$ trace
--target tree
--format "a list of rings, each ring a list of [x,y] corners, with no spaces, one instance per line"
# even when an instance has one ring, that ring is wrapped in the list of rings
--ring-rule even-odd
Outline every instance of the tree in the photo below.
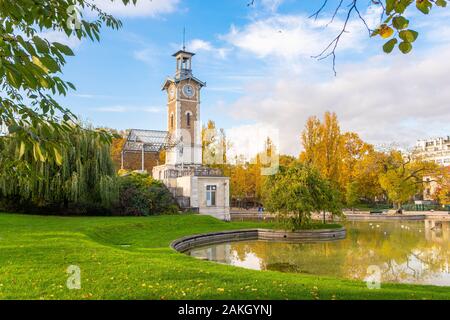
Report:
[[[290,228],[294,230],[300,229],[311,223],[311,215],[315,212],[329,212],[334,216],[338,216],[342,214],[342,207],[338,190],[333,187],[327,180],[323,179],[318,171],[314,168],[308,165],[299,163],[294,163],[290,166],[286,167],[280,167],[278,174],[268,177],[264,185],[264,204],[267,209],[272,212],[277,213],[279,218]]]
[[[338,121],[335,113],[325,112],[323,122],[322,122],[316,117],[309,118],[301,137],[304,150],[300,156],[300,160],[308,163],[315,167],[321,173],[323,177],[334,183],[338,184],[340,179],[341,165],[342,164],[341,151],[342,138]]]
[[[439,186],[437,190],[436,197],[440,204],[443,205],[449,206],[450,204],[450,184],[449,182],[445,182],[445,183]]]
[[[43,210],[50,209],[57,211],[64,210],[65,215],[70,207],[83,212],[101,207],[110,208],[117,198],[117,193],[115,168],[110,155],[110,146],[102,142],[99,136],[93,131],[78,125],[71,128],[73,135],[69,142],[61,149],[61,153],[57,152],[54,160],[41,161],[35,159],[41,157],[41,151],[35,148],[28,150],[24,148],[21,140],[14,135],[0,138],[0,167],[6,165],[9,169],[0,175],[0,198],[8,200],[12,203],[15,209]],[[58,145],[60,137],[56,135],[53,139]],[[38,131],[40,135],[46,134]]]
[[[402,204],[408,201],[417,194],[422,191],[424,182],[424,176],[435,176],[436,174],[437,167],[435,163],[414,160],[409,156],[405,156],[399,151],[394,150],[390,152],[388,160],[385,166],[385,171],[379,175],[380,186],[385,190],[389,198],[399,210]]]
[[[450,171],[448,167],[440,169],[440,171],[442,171],[433,178],[438,178],[436,182],[438,186],[434,195],[436,199],[441,205],[445,206],[449,206],[450,204]]]
[[[354,206],[358,204],[359,200],[359,187],[357,183],[355,182],[349,182],[347,185],[346,189],[345,198],[346,203],[354,212]]]
[[[74,115],[55,100],[55,95],[66,95],[69,90],[75,90],[75,85],[61,79],[62,68],[66,62],[66,57],[74,55],[73,51],[67,46],[57,42],[50,42],[42,35],[47,31],[64,32],[68,37],[87,38],[98,41],[101,25],[105,25],[117,30],[122,23],[99,9],[92,0],[1,0],[0,5],[0,86],[2,93],[0,97],[0,126],[5,125],[25,150],[40,150],[34,154],[36,160],[44,161],[48,158],[57,158],[62,148],[74,134],[68,134],[78,123]],[[84,19],[78,13],[77,8],[89,11],[97,17],[93,23]],[[98,132],[101,141],[110,142],[111,136],[105,131]],[[123,4],[134,3],[138,0],[122,0]]]
[[[355,180],[355,169],[357,165],[365,156],[374,151],[374,147],[371,145],[366,143],[360,138],[358,134],[351,132],[344,132],[341,137],[341,149],[340,156],[341,154],[342,164],[340,170],[340,180],[339,185],[342,187],[347,185]]]
[[[356,162],[352,171],[352,181],[355,182],[358,187],[359,198],[364,199],[369,202],[373,202],[381,200],[385,198],[384,191],[380,184],[379,178],[382,173],[384,173],[388,155],[382,152],[371,150],[366,153]]]

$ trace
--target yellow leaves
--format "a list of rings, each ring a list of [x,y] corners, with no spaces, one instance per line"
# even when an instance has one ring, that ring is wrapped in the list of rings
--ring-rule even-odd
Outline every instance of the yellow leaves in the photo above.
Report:
[[[59,151],[55,146],[54,149],[53,147],[55,157],[55,161],[58,166],[61,166],[62,164],[62,157]]]
[[[385,24],[384,24],[380,26],[379,32],[380,36],[384,39],[390,38],[393,35],[394,31],[393,29]]]
[[[222,293],[226,290],[223,288],[219,288],[216,290],[220,293]]]
[[[19,149],[19,159],[23,159],[22,158],[25,152],[26,147],[24,141],[21,141]]]
[[[43,154],[40,146],[39,143],[34,143],[33,146],[33,153],[34,159],[38,161],[45,162],[45,156]]]
[[[45,67],[39,58],[35,56],[32,57],[32,62],[40,68],[46,73],[49,73],[49,69]]]

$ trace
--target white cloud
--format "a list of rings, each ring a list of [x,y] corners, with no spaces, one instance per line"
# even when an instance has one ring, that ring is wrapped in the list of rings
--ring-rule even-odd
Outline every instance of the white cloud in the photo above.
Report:
[[[231,109],[232,114],[237,118],[244,120],[254,120],[258,125],[262,124],[280,129],[281,151],[296,155],[300,150],[300,134],[308,117],[314,115],[321,117],[325,111],[333,111],[337,113],[344,131],[353,131],[359,133],[363,139],[376,144],[395,142],[412,145],[416,139],[433,136],[450,134],[450,62],[450,47],[432,49],[426,55],[415,52],[409,56],[399,55],[382,55],[366,61],[345,66],[341,65],[338,77],[320,81],[312,82],[306,74],[294,77],[291,74],[252,82],[246,89],[247,94],[238,100]]]
[[[264,8],[272,12],[273,12],[277,11],[278,7],[285,1],[283,0],[261,0],[261,2]]]
[[[230,32],[222,38],[234,46],[248,52],[250,52],[261,58],[273,57],[292,60],[301,57],[308,57],[320,53],[333,38],[338,34],[342,27],[343,22],[338,19],[331,24],[326,26],[330,19],[320,19],[314,20],[306,16],[288,15],[275,15],[265,19],[257,20],[242,28],[232,26]],[[338,50],[341,51],[350,49],[355,50],[362,48],[361,43],[363,38],[367,38],[368,33],[360,22],[353,20],[348,25],[347,31],[342,38]]]
[[[121,0],[94,0],[93,2],[101,9],[110,14],[116,17],[155,17],[162,14],[167,14],[176,11],[179,4],[180,0],[138,0],[135,6],[131,3],[125,6]]]
[[[159,66],[159,62],[161,61],[161,58],[166,57],[166,52],[161,51],[161,48],[160,48],[152,43],[147,42],[142,44],[143,48],[137,49],[132,52],[133,58],[144,63],[149,66],[155,70],[157,70]]]
[[[210,42],[200,39],[193,39],[187,46],[188,50],[195,52],[204,51],[212,53],[218,57],[222,59],[226,58],[227,54],[230,50],[231,49],[223,48],[217,48],[213,46]]]
[[[145,49],[137,50],[133,52],[133,57],[137,60],[144,62],[147,64],[153,65],[155,61],[155,59],[154,50],[151,48],[147,48]]]

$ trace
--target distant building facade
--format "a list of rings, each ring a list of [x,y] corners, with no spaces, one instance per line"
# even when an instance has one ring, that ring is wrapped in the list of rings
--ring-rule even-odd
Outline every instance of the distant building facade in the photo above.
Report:
[[[414,159],[419,159],[425,161],[433,162],[441,166],[450,168],[450,136],[426,140],[419,140],[416,144],[416,146],[413,152]],[[424,186],[423,199],[424,201],[433,202],[435,199],[435,195],[439,188],[439,184],[436,180],[436,177],[426,176],[424,179]]]
[[[426,161],[430,161],[434,162],[439,165],[444,166],[450,166],[450,136],[427,140],[419,140],[416,145],[414,152],[414,157]]]

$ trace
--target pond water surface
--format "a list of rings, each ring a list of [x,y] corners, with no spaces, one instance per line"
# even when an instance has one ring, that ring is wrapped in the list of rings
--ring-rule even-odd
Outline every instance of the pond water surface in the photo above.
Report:
[[[428,284],[442,286],[450,286],[450,221],[440,222],[428,220],[419,222],[396,221],[374,222],[349,222],[345,224],[347,231],[347,238],[336,242],[296,243],[253,241],[232,242],[212,245],[191,250],[189,254],[198,258],[241,267],[258,270],[274,270],[283,272],[315,274],[363,280],[368,276],[368,267],[375,266],[380,269],[382,282]]]

